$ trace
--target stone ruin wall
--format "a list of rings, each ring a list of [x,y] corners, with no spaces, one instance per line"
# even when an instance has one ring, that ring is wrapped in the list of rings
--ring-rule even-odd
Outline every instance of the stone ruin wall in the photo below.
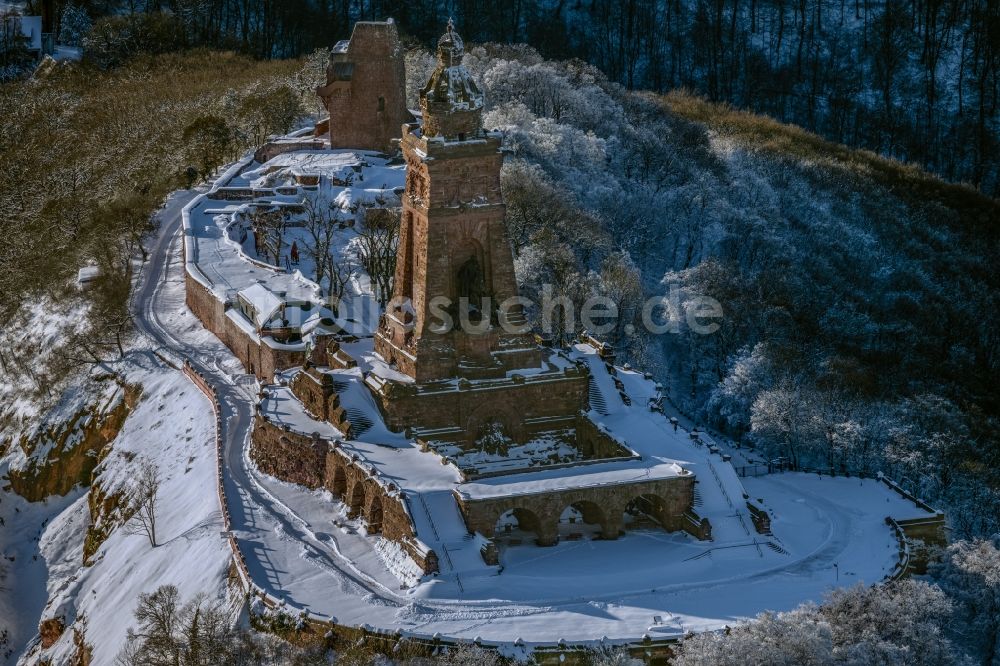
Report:
[[[349,508],[348,515],[352,518],[364,518],[371,532],[378,532],[388,539],[400,544],[427,574],[438,570],[437,555],[417,542],[411,519],[400,491],[389,489],[346,452],[330,442],[282,428],[258,415],[255,419],[250,448],[250,456],[260,471],[276,478],[312,489],[324,488],[334,494]]]
[[[600,524],[602,539],[617,539],[621,532],[624,511],[633,499],[646,496],[651,517],[669,531],[684,530],[704,539],[704,534],[693,528],[687,515],[692,504],[695,480],[692,474],[687,476],[603,486],[587,487],[485,499],[468,499],[456,494],[462,514],[470,531],[477,531],[489,538],[493,538],[497,521],[506,511],[517,510],[526,512],[527,528],[536,533],[538,545],[546,546],[558,543],[558,524],[561,514],[568,506],[578,505],[586,522]]]
[[[224,302],[196,279],[189,272],[185,270],[186,304],[199,321],[214,335],[227,346],[243,365],[247,372],[253,374],[263,381],[272,381],[275,372],[299,365],[305,360],[305,352],[274,349],[250,336],[226,315],[227,309]]]
[[[321,150],[326,148],[325,143],[320,140],[307,138],[303,138],[298,141],[269,141],[255,151],[254,155],[254,159],[258,164],[263,164],[282,154],[290,152],[308,150]]]
[[[200,322],[214,335],[221,339],[224,328],[225,312],[224,304],[204,285],[193,276],[188,268],[185,272],[186,305]]]
[[[563,420],[554,427],[573,427],[576,415],[585,407],[588,385],[588,375],[576,368],[572,368],[550,380],[501,381],[492,389],[489,384],[459,383],[459,390],[435,392],[420,392],[410,385],[388,384],[386,392],[374,394],[387,425],[394,430],[417,427],[430,429],[456,427],[463,429],[472,441],[480,427],[495,420],[503,424],[508,434],[516,441],[526,441],[534,432],[553,428],[552,424],[525,424],[525,420],[550,418]]]
[[[336,81],[328,79],[327,84],[318,91],[329,114],[328,122],[330,146],[334,148],[355,148],[391,153],[395,150],[392,139],[400,137],[402,124],[411,120],[405,99],[405,77],[404,56],[395,23],[359,22],[355,24],[346,54],[333,54],[331,62],[351,63],[353,70],[349,80]]]

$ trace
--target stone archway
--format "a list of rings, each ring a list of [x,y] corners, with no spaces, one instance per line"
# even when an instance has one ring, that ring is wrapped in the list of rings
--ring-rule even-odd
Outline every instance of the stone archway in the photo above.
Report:
[[[655,527],[659,528],[666,527],[666,503],[660,496],[649,493],[634,496],[626,505],[622,515],[622,527],[626,529],[639,529]]]
[[[367,531],[371,534],[379,533],[382,531],[383,513],[382,498],[376,493],[371,501],[366,515],[367,527]]]
[[[608,535],[608,522],[604,508],[591,501],[583,500],[570,503],[564,507],[558,519],[558,524],[557,528],[560,540],[564,539],[568,540],[591,539],[600,537],[615,538],[618,534]]]
[[[470,236],[463,236],[450,249],[450,263],[452,270],[451,280],[452,294],[455,300],[463,296],[474,296],[468,290],[477,291],[481,294],[488,292],[491,283],[489,278],[485,252],[482,244],[477,239]],[[475,266],[478,275],[472,275],[468,272]],[[476,284],[470,284],[468,280],[473,280]]]
[[[342,464],[336,463],[333,466],[332,475],[329,484],[329,489],[332,494],[338,497],[342,501],[347,502],[347,479],[345,467]]]
[[[486,252],[478,240],[469,235],[460,239],[451,249],[450,254],[452,307],[456,325],[463,329],[463,320],[471,327],[468,332],[479,333],[488,328],[493,319],[493,304],[486,301],[491,294],[491,279]],[[463,299],[467,304],[467,311],[462,310]]]
[[[362,515],[366,502],[366,491],[364,481],[358,480],[353,484],[348,502],[348,517],[355,518]]]
[[[543,546],[554,545],[558,540],[558,536],[554,529],[555,525],[548,524],[532,510],[521,507],[515,507],[500,514],[497,518],[494,529],[494,540],[505,541],[511,545],[516,545],[526,539],[533,538],[538,545]]]

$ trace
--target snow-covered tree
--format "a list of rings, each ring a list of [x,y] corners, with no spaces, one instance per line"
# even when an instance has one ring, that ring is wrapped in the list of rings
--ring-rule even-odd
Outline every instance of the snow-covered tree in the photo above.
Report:
[[[680,646],[677,662],[680,666],[802,664],[905,664],[925,665],[970,663],[966,655],[946,634],[952,607],[948,597],[937,587],[924,582],[904,580],[881,586],[867,587],[862,585],[834,591],[821,606],[805,605],[786,613],[764,613],[754,620],[720,632],[705,633],[685,639]]]
[[[967,541],[959,541],[949,546],[938,563],[931,568],[931,576],[952,601],[954,620],[951,625],[950,634],[956,642],[968,647],[973,655],[982,664],[1000,664],[1000,534],[990,539],[978,539]]]
[[[80,46],[92,25],[92,21],[85,8],[75,3],[69,3],[64,7],[60,16],[58,39],[59,43],[71,46]]]
[[[921,581],[901,580],[883,586],[867,587],[862,585],[834,590],[819,608],[819,613],[832,627],[836,655],[841,663],[882,664],[904,663],[919,666],[964,663],[963,655],[953,645],[945,633],[952,607],[951,602],[940,588]]]
[[[678,666],[822,666],[836,663],[833,657],[833,631],[829,623],[822,619],[811,606],[798,610],[780,614],[764,613],[754,621],[738,625],[723,632],[708,632],[684,639],[675,662]]]
[[[770,388],[773,381],[773,372],[767,353],[766,346],[762,343],[758,343],[751,348],[744,347],[730,360],[728,374],[711,393],[707,408],[717,412],[729,428],[736,432],[749,429],[752,408],[757,395]]]

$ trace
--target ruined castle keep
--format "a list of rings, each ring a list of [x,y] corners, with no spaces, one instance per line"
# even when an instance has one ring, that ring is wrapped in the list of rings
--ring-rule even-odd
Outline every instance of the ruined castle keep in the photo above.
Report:
[[[398,137],[399,126],[411,118],[405,103],[405,85],[404,56],[395,23],[389,22],[356,22],[351,39],[337,43],[331,52],[326,73],[326,84],[316,90],[329,115],[326,125],[320,124],[317,132],[327,134],[331,148],[349,148],[371,150],[387,153],[394,151],[392,140]]]

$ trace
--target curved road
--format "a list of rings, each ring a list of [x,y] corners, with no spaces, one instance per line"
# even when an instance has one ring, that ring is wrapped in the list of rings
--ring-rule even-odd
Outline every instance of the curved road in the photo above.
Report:
[[[185,340],[161,320],[163,309],[158,302],[166,280],[176,270],[183,281],[183,266],[180,260],[182,209],[203,191],[176,192],[159,213],[160,226],[149,247],[149,259],[143,267],[132,296],[131,310],[138,330],[154,344],[154,350],[180,366],[186,359],[216,390],[223,416],[222,427],[225,492],[234,531],[254,529],[261,511],[284,533],[306,545],[324,567],[333,570],[352,584],[394,606],[404,606],[410,602],[354,568],[337,554],[335,539],[332,547],[317,540],[300,519],[281,507],[280,503],[254,479],[244,458],[245,447],[252,423],[253,405],[251,399],[239,389],[231,377],[219,365],[230,353],[225,349],[223,358]]]

